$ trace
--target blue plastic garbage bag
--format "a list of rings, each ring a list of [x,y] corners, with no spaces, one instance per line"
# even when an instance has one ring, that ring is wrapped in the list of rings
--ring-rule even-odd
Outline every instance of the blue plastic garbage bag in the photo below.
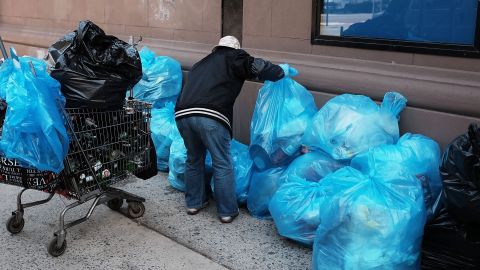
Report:
[[[307,181],[317,182],[327,175],[349,164],[348,163],[335,160],[327,154],[321,151],[316,152],[310,152],[306,154],[300,156],[295,159],[288,167],[285,173],[286,177],[296,176]]]
[[[301,144],[301,139],[308,123],[317,110],[313,97],[308,90],[296,82],[291,77],[286,77],[276,82],[271,82],[267,81],[264,86],[260,89],[257,99],[251,124],[251,134],[250,155],[257,169],[262,171],[272,167],[283,166],[300,154]]]
[[[235,140],[232,140],[231,145],[231,154],[234,167],[235,188],[236,192],[237,200],[239,204],[245,204],[247,201],[250,182],[253,164],[248,151],[248,146],[241,143]]]
[[[157,159],[157,164],[158,170],[164,172],[168,171],[169,166],[168,165],[170,154],[170,149],[172,142],[172,138],[175,127],[176,129],[176,124],[174,114],[174,109],[175,105],[169,102],[163,108],[159,109],[152,109],[151,128],[152,138],[156,149]]]
[[[306,245],[312,246],[316,230],[320,222],[319,216],[319,212],[324,199],[322,188],[317,182],[329,174],[347,165],[335,160],[323,152],[310,152],[295,159],[289,166],[282,177],[287,177],[286,183],[282,185],[274,195],[269,204],[269,210],[280,235],[297,241]]]
[[[170,148],[169,167],[169,171],[168,180],[171,186],[176,189],[180,191],[185,192],[186,188],[185,183],[185,174],[187,154],[187,150],[185,146],[184,141],[175,124],[172,134],[172,143]],[[209,155],[208,151],[205,160],[205,185],[207,189],[210,184],[212,173],[212,162],[210,154]]]
[[[426,220],[426,215],[423,200],[423,194],[419,181],[408,173],[402,170],[401,166],[393,164],[370,173],[366,175],[350,167],[345,167],[326,177],[318,183],[324,188],[326,198],[329,202],[322,205],[320,213],[320,224],[316,233],[313,256],[313,269],[419,269],[422,235]]]
[[[143,47],[139,54],[141,59],[143,75],[141,80],[133,87],[134,98],[151,103],[152,103],[155,108],[160,108],[167,102],[175,102],[181,90],[182,84],[182,72],[180,63],[172,58],[165,56],[156,56],[154,52],[147,47]]]
[[[427,211],[428,219],[433,218],[441,200],[442,183],[439,169],[441,160],[441,155],[439,145],[433,140],[422,135],[407,133],[400,138],[396,145],[384,145],[373,148],[366,152],[358,155],[351,161],[351,166],[359,170],[364,173],[386,166],[390,163],[396,163],[400,165],[410,174],[416,177],[421,183],[424,194],[424,198]]]
[[[348,160],[372,147],[387,144],[395,144],[399,137],[399,130],[398,123],[399,115],[406,105],[407,100],[400,94],[395,92],[386,92],[381,106],[379,106],[367,96],[346,94],[335,97],[327,102],[313,118],[306,130],[304,135],[303,142],[307,147],[321,149],[331,155],[333,158],[341,160]]]
[[[286,168],[284,167],[274,167],[276,168],[269,169],[265,171],[260,172],[254,169],[252,172],[252,176],[248,193],[247,203],[247,207],[251,215],[259,219],[272,219],[268,208],[270,200],[277,191],[288,179],[282,176]]]
[[[322,186],[317,182],[306,181],[295,176],[291,176],[289,182],[281,186],[270,201],[269,206],[269,210],[280,235],[294,240],[308,246],[312,246],[314,241],[316,231],[320,222],[320,212],[326,200]]]
[[[176,189],[183,192],[186,190],[185,183],[184,175],[186,166],[187,151],[184,144],[183,138],[179,134],[175,136],[174,135],[170,149],[169,164],[169,173],[168,180],[171,186]]]
[[[233,165],[234,174],[235,188],[236,196],[238,204],[246,204],[248,196],[248,191],[252,172],[253,162],[250,157],[248,151],[248,146],[241,143],[233,139],[231,142],[231,151],[230,149]],[[214,179],[212,179],[211,187],[214,192]]]
[[[0,67],[0,98],[6,101],[8,105],[0,143],[0,149],[7,158],[11,158],[21,162],[23,166],[34,168],[43,171],[50,171],[58,173],[64,169],[63,161],[68,152],[69,138],[64,124],[65,122],[60,106],[64,106],[65,100],[60,91],[60,84],[47,73],[47,66],[44,61],[29,57],[21,57],[17,60],[7,59]]]

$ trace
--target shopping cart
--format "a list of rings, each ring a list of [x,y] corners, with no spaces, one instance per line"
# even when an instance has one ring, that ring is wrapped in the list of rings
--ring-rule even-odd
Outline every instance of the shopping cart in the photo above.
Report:
[[[153,145],[150,136],[151,104],[145,103],[131,99],[126,101],[123,109],[115,111],[105,111],[93,109],[74,108],[64,109],[63,113],[70,139],[69,152],[64,161],[64,169],[59,175],[23,168],[17,162],[3,158],[1,167],[9,169],[1,172],[0,183],[15,185],[25,187],[17,196],[17,208],[7,222],[7,230],[13,234],[18,234],[23,230],[25,222],[24,217],[24,209],[46,203],[51,200],[56,193],[66,197],[76,200],[64,208],[59,217],[58,229],[48,247],[48,252],[53,256],[59,256],[63,254],[67,246],[66,241],[66,230],[89,219],[97,205],[106,204],[113,210],[120,210],[124,202],[128,203],[127,213],[130,218],[139,218],[145,213],[144,198],[129,193],[113,187],[112,185],[126,179],[132,174],[136,175],[150,170],[155,162]],[[70,210],[88,202],[92,202],[86,216],[65,224],[65,214]],[[47,199],[34,202],[22,203],[22,196],[25,191],[32,188],[50,193]]]

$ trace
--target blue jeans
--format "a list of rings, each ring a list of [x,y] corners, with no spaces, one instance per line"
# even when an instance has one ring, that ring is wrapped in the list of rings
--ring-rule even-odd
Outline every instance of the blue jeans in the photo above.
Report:
[[[185,196],[187,208],[200,208],[208,199],[206,189],[206,181],[210,182],[211,179],[204,179],[205,163],[206,151],[208,150],[212,157],[213,164],[214,192],[216,200],[218,216],[223,217],[236,215],[239,212],[236,197],[232,161],[230,151],[231,136],[227,128],[215,120],[206,117],[192,116],[191,117],[179,119],[177,125],[181,135],[184,140],[187,151],[187,156],[185,176],[186,190]]]

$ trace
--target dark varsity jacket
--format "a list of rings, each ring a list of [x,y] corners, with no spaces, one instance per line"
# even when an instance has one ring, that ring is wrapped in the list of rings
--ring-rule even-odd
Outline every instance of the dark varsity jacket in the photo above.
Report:
[[[245,80],[252,79],[276,81],[284,77],[284,73],[281,67],[259,58],[254,58],[243,50],[224,47],[217,47],[213,52],[194,65],[188,75],[188,78],[177,100],[175,111],[175,120],[191,116],[199,116],[208,117],[218,121],[222,124],[232,133],[232,128],[233,108],[235,101],[241,90]]]

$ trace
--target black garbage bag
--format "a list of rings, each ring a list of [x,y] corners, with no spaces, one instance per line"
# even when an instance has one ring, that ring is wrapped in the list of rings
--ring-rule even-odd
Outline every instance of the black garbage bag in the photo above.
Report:
[[[480,269],[480,229],[457,222],[444,207],[440,211],[438,217],[425,227],[422,248],[422,269],[428,270],[449,269]]]
[[[143,161],[147,164],[147,166],[137,171],[134,175],[139,178],[143,180],[146,180],[151,178],[157,175],[158,173],[157,160],[157,156],[153,141],[151,137],[150,136],[149,141],[148,148],[150,149],[148,152],[148,157],[144,157],[148,160]]]
[[[473,124],[469,126],[468,133],[458,137],[453,141],[444,154],[441,167],[441,173],[445,196],[445,203],[450,213],[459,220],[465,223],[472,223],[480,225],[480,131],[479,127]]]
[[[77,30],[66,35],[49,48],[49,52],[56,64],[50,75],[61,83],[61,90],[66,99],[66,107],[80,107],[99,108],[109,110],[121,109],[128,89],[132,88],[142,78],[142,68],[139,54],[135,47],[113,36],[106,35],[104,31],[90,21],[81,21]]]

